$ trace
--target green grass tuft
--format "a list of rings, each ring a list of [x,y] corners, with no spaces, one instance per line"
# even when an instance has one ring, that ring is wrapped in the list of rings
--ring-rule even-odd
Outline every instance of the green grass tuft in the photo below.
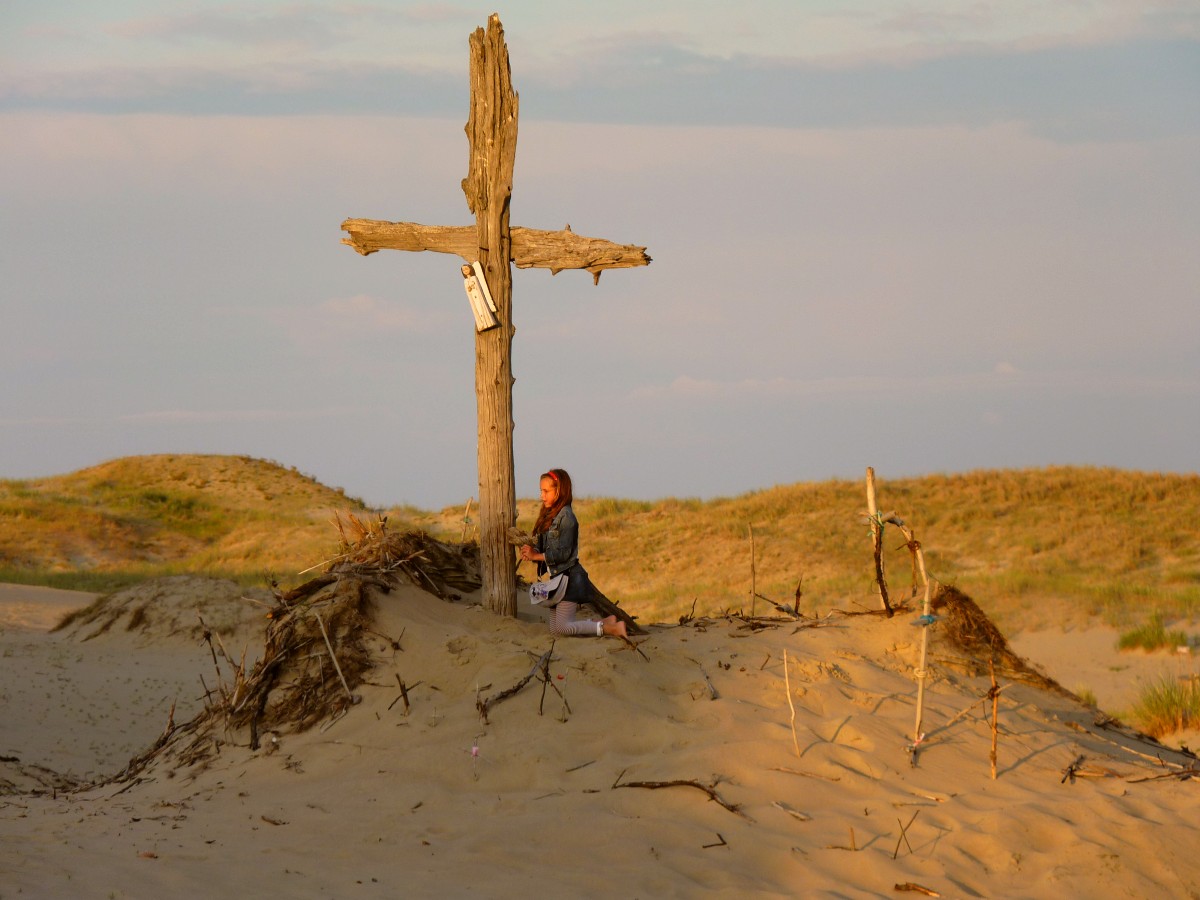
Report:
[[[1140,648],[1149,651],[1165,647],[1172,649],[1183,646],[1188,646],[1189,642],[1188,636],[1182,631],[1178,630],[1167,631],[1161,613],[1155,612],[1148,623],[1121,634],[1117,644],[1120,650],[1128,650]]]
[[[1164,676],[1144,689],[1134,707],[1134,715],[1146,733],[1157,738],[1188,729],[1200,728],[1200,680],[1194,675],[1187,680]]]
[[[1093,708],[1098,707],[1097,697],[1092,689],[1085,687],[1080,687],[1075,690],[1076,696],[1086,705]]]

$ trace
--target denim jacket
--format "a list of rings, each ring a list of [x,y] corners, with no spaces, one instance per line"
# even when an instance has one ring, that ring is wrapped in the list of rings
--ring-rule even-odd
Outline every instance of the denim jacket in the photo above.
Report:
[[[539,562],[539,574],[548,569],[551,577],[569,569],[578,561],[578,523],[571,506],[567,505],[557,513],[549,529],[537,536],[537,549],[546,555],[545,563]]]

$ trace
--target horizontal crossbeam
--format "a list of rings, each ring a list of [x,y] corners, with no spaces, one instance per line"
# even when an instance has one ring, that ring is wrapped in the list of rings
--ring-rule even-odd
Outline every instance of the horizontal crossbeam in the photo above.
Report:
[[[559,232],[515,227],[511,229],[512,262],[520,268],[547,268],[553,273],[568,269],[581,269],[589,271],[597,283],[601,272],[607,269],[647,266],[651,260],[644,247],[617,244],[609,241],[576,235],[568,226]],[[350,235],[341,241],[364,256],[383,249],[411,251],[431,251],[458,255],[468,263],[479,259],[478,234],[476,226],[429,226],[412,223],[347,218],[340,227]]]

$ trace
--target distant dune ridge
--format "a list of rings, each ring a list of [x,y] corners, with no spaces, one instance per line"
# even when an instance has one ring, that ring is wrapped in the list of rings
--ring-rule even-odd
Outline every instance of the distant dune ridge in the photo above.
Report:
[[[316,558],[315,547],[333,544],[328,521],[334,509],[362,509],[362,503],[280,464],[247,457],[163,454],[117,459],[67,475],[33,480],[0,482],[0,502],[6,514],[0,521],[0,565],[12,572],[57,573],[64,579],[82,573],[126,573],[133,577],[174,572],[260,573],[282,566],[290,571],[300,560]]]
[[[880,471],[880,505],[899,514],[914,528],[938,580],[961,588],[1010,631],[1097,618],[1124,627],[1154,608],[1169,616],[1194,617],[1200,609],[1200,531],[1194,527],[1194,511],[1200,507],[1200,477],[1085,468],[1015,470],[890,480]],[[329,522],[336,511],[366,512],[359,501],[280,464],[243,457],[175,454],[124,458],[55,478],[0,483],[0,579],[104,591],[157,575],[204,573],[262,586],[268,576],[284,578],[331,553],[337,544]],[[851,480],[789,485],[711,501],[668,498],[654,501],[583,497],[577,500],[586,563],[600,587],[647,620],[673,620],[692,609],[709,614],[751,605],[749,526],[754,526],[756,590],[776,602],[791,605],[799,588],[802,608],[811,611],[873,604],[874,584],[861,510],[866,508],[862,485]],[[466,504],[433,512],[400,507],[386,510],[393,531],[421,528],[442,539],[470,538],[473,526]],[[908,558],[898,539],[886,545],[889,579],[898,586],[907,584]],[[537,500],[520,500],[521,526],[532,524]],[[403,493],[403,473],[397,473],[397,492]]]

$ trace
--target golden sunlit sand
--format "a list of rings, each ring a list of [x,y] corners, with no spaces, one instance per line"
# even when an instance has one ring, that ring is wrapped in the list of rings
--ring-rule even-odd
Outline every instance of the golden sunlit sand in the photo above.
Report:
[[[1196,760],[1096,723],[1097,713],[1060,691],[1015,683],[1002,671],[996,780],[990,774],[989,678],[937,660],[955,655],[932,629],[932,669],[917,767],[910,766],[918,637],[911,613],[752,624],[740,618],[699,619],[682,626],[652,626],[636,651],[614,639],[559,639],[549,669],[565,700],[535,679],[479,714],[477,698],[493,698],[520,682],[552,644],[538,613],[523,606],[518,619],[501,619],[464,598],[450,603],[410,586],[371,592],[371,668],[353,691],[362,700],[300,734],[285,728],[261,734],[260,750],[251,751],[245,730],[210,732],[218,750],[189,766],[173,751],[154,756],[132,779],[103,783],[162,735],[173,702],[176,723],[200,711],[217,678],[208,644],[182,626],[194,613],[197,585],[183,578],[175,595],[158,586],[153,617],[124,612],[103,631],[81,622],[49,635],[28,605],[70,605],[70,596],[5,589],[3,781],[10,786],[0,800],[0,861],[6,897],[129,897],[233,893],[254,896],[551,896],[879,896],[913,885],[950,897],[1197,896],[1200,878],[1193,852],[1197,781],[1180,777]],[[233,657],[262,651],[261,606],[235,598],[249,613],[232,615],[223,643]],[[56,773],[94,784],[75,791]]]

